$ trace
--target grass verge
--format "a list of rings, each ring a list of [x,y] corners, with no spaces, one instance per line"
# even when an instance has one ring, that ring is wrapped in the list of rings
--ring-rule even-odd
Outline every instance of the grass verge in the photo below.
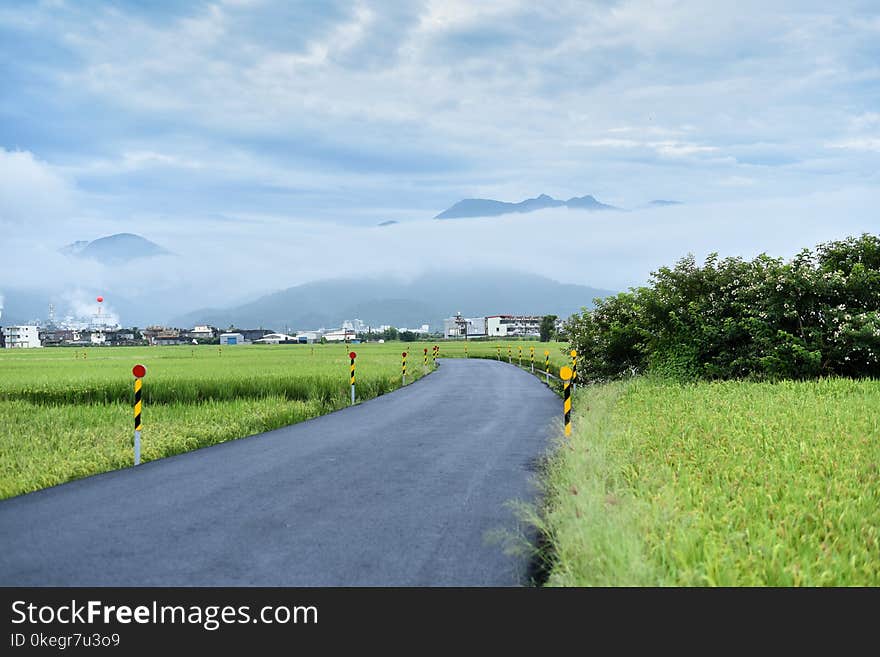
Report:
[[[570,441],[562,441],[546,467],[544,509],[534,520],[544,533],[553,559],[547,584],[563,586],[688,585],[752,586],[879,585],[880,574],[880,381],[827,380],[808,382],[757,383],[727,382],[684,385],[638,378],[629,382],[579,389],[575,403],[574,434]]]

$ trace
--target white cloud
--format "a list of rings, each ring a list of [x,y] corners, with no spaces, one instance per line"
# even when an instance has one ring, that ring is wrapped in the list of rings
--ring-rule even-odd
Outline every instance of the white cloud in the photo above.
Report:
[[[36,226],[44,227],[49,223],[56,223],[68,217],[68,213],[74,208],[74,190],[70,183],[49,165],[35,158],[33,154],[27,151],[10,151],[0,148],[0,225],[4,224],[4,240],[17,230],[28,230]]]
[[[880,136],[875,137],[871,136],[849,138],[827,143],[828,148],[861,151],[880,152]]]

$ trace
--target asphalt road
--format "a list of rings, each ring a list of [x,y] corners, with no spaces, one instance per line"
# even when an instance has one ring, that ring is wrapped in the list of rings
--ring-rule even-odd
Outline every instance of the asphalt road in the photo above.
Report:
[[[514,367],[488,360],[445,359],[436,373],[393,393],[304,423],[122,470],[99,475],[0,502],[0,585],[51,586],[506,586],[527,583],[528,557],[507,555],[494,536],[523,534],[509,501],[535,499],[535,463],[545,451],[562,402],[536,378]],[[143,439],[150,440],[147,422]]]

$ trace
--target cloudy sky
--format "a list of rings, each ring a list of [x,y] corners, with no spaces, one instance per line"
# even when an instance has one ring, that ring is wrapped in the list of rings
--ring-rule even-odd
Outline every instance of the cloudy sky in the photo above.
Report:
[[[768,1],[475,2],[454,0],[389,2],[231,0],[210,2],[10,2],[0,3],[0,257],[41,257],[51,270],[54,250],[63,243],[129,229],[180,251],[202,243],[201,257],[253,257],[269,232],[293,243],[300,260],[260,258],[258,276],[274,275],[278,287],[321,276],[320,264],[341,238],[364,242],[360,252],[381,257],[357,261],[358,270],[381,265],[397,247],[416,253],[425,239],[451,246],[450,264],[479,255],[502,260],[530,233],[543,250],[527,267],[551,275],[548,258],[562,250],[581,260],[556,277],[615,288],[643,281],[648,270],[690,250],[791,253],[820,239],[880,228],[880,11],[876,2]],[[461,222],[429,222],[430,218],[463,197],[486,197],[515,201],[542,193],[562,198],[591,194],[603,201],[634,210],[657,198],[685,201],[681,208],[635,212],[625,221],[548,213],[499,220],[490,228],[463,228]],[[99,287],[107,272],[88,270],[82,280]],[[375,224],[390,218],[405,224],[376,231]]]

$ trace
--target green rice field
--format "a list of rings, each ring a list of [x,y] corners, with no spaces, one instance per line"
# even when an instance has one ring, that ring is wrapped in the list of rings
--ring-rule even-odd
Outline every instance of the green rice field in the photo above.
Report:
[[[440,345],[440,356],[465,357],[465,343],[441,341],[434,343],[267,345],[119,348],[0,350],[0,498],[13,496],[88,475],[129,466],[132,462],[132,366],[139,362],[147,367],[143,391],[143,461],[151,460],[284,426],[336,410],[349,404],[349,351],[356,351],[357,400],[361,401],[392,391],[401,385],[401,352],[408,351],[408,385],[425,374],[422,349]],[[563,363],[563,344],[512,342],[512,356],[515,363],[519,347],[535,346],[538,358],[549,348],[556,368]],[[506,359],[506,343],[470,342],[467,347],[469,357],[496,357],[498,343]]]
[[[567,586],[603,585],[746,586],[880,586],[880,381],[837,379],[802,382],[760,383],[732,382],[681,384],[644,379],[579,389],[575,396],[574,435],[553,453],[546,474],[546,506],[536,520],[549,539],[549,584]]]

